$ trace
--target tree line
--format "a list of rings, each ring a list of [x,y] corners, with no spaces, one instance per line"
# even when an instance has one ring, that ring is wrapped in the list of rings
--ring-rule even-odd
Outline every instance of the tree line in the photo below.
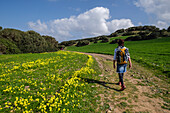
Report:
[[[4,30],[1,26],[0,28],[0,54],[9,54],[26,53],[32,53],[49,52],[56,51],[60,49],[61,47],[62,46],[58,45],[58,41],[54,40],[56,39],[50,36],[42,36],[38,33],[32,30],[24,32],[19,30],[6,28]]]

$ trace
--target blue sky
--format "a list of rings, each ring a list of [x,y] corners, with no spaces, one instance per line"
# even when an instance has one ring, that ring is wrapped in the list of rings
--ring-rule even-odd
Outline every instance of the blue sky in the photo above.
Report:
[[[0,25],[4,28],[11,28],[18,29],[24,31],[30,30],[34,30],[42,35],[48,35],[53,36],[56,40],[60,41],[76,39],[84,38],[102,35],[107,35],[113,32],[118,29],[125,28],[142,25],[154,25],[160,28],[167,28],[170,24],[170,0],[1,0],[0,7],[1,7],[0,14],[1,14],[0,19]]]

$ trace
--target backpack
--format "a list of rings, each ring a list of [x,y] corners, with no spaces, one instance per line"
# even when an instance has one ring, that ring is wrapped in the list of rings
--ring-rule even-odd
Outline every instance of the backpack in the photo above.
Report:
[[[117,50],[116,57],[118,65],[119,64],[127,64],[127,58],[126,47],[118,47]]]

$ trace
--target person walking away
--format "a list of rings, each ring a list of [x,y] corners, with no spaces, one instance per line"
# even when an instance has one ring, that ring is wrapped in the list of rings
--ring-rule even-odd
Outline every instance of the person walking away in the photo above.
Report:
[[[117,61],[117,72],[119,76],[119,80],[118,84],[121,85],[121,89],[120,89],[121,91],[125,89],[126,88],[123,81],[123,77],[125,72],[126,72],[127,63],[129,60],[129,68],[133,67],[132,66],[131,60],[130,58],[129,49],[124,46],[124,41],[123,39],[119,39],[118,42],[118,47],[115,49],[114,54],[113,62],[113,66],[114,70],[116,68],[115,64]]]

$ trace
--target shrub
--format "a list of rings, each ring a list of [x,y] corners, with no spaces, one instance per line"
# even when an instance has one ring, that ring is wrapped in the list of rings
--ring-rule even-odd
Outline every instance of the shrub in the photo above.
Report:
[[[117,33],[113,33],[108,36],[109,37],[117,37],[119,35]]]
[[[71,46],[77,43],[76,42],[75,40],[70,40],[72,41],[64,41],[59,44],[67,46]]]
[[[3,29],[0,25],[0,30],[2,30]]]
[[[89,44],[89,41],[85,40],[83,41],[79,41],[76,46],[79,47],[84,46]]]
[[[125,41],[135,41],[142,40],[142,37],[138,35],[134,36],[131,36],[125,39]]]
[[[109,38],[105,37],[103,37],[101,43],[104,43],[109,42]]]
[[[43,52],[54,51],[58,50],[58,41],[54,40],[56,39],[50,36],[42,36],[38,33],[34,31],[31,30],[31,31],[24,32],[19,30],[13,29],[2,29],[4,30],[0,30],[0,38],[2,38],[6,41],[3,45],[7,48],[5,53],[9,53],[7,54],[14,53],[38,53]]]
[[[21,53],[21,52],[15,44],[8,40],[0,37],[0,52],[4,54],[12,54]]]
[[[98,41],[97,38],[94,42],[95,43],[99,42]]]
[[[122,36],[127,36],[136,34],[133,32],[126,32],[125,34],[124,32]]]
[[[151,39],[155,39],[159,37],[160,36],[160,32],[153,32],[147,36],[146,39],[147,40]]]
[[[122,29],[120,29],[115,32],[116,33],[122,33],[126,30]]]
[[[170,32],[170,25],[167,29],[168,32]]]
[[[116,40],[112,40],[109,44],[114,44],[118,42],[118,39],[114,39]]]
[[[63,49],[65,48],[65,45],[58,45],[58,49],[62,50]]]

